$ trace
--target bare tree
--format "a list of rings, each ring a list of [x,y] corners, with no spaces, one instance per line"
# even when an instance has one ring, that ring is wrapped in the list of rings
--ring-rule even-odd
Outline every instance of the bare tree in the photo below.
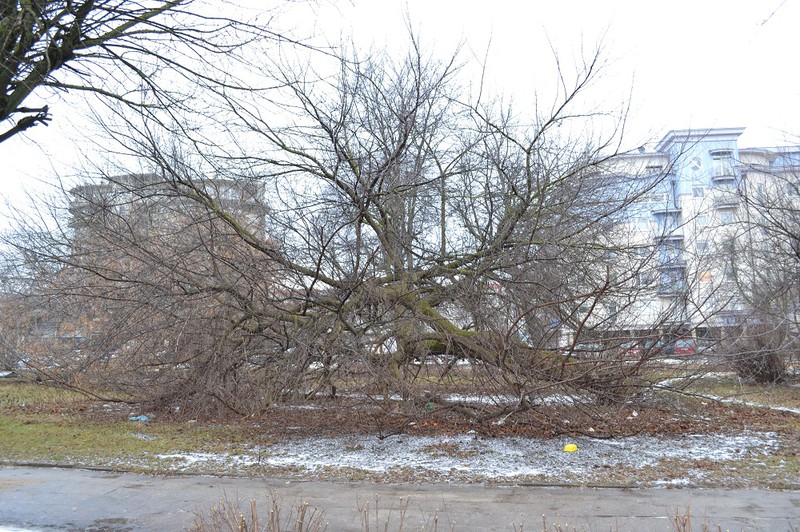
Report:
[[[796,357],[800,302],[800,279],[798,275],[800,263],[800,211],[797,151],[777,149],[745,154],[741,165],[742,181],[738,192],[742,199],[737,234],[726,241],[724,251],[721,255],[737,295],[748,312],[727,343],[733,357],[733,365],[741,377],[763,383],[779,382],[786,377],[786,370]]]
[[[57,93],[86,92],[136,108],[140,113],[181,112],[191,92],[182,91],[188,86],[181,81],[190,80],[194,87],[203,86],[206,92],[241,87],[230,65],[242,59],[241,49],[251,43],[280,37],[270,30],[269,20],[244,21],[220,15],[220,11],[191,0],[140,1],[116,0],[55,0],[41,1],[15,0],[0,3],[0,121],[5,129],[0,134],[0,142],[52,119],[50,104]],[[151,93],[146,105],[142,101],[141,92]]]
[[[561,72],[561,97],[549,112],[525,121],[508,108],[470,96],[457,84],[457,64],[427,59],[415,40],[410,53],[398,61],[383,54],[337,61],[336,75],[326,76],[281,67],[276,92],[228,92],[227,111],[237,118],[215,147],[197,141],[176,122],[119,114],[128,121],[121,127],[108,124],[108,133],[153,169],[149,184],[132,186],[127,179],[105,175],[97,184],[106,194],[74,189],[67,252],[35,255],[62,265],[49,288],[89,314],[79,374],[114,375],[121,387],[171,405],[196,401],[248,414],[282,398],[337,396],[342,388],[394,408],[394,393],[403,398],[412,418],[431,409],[448,409],[484,423],[536,408],[546,413],[548,396],[567,393],[588,412],[599,404],[620,404],[641,394],[651,384],[639,374],[647,355],[632,361],[610,356],[623,337],[610,337],[616,313],[633,305],[644,257],[618,237],[629,207],[657,184],[658,176],[648,180],[624,179],[609,170],[619,151],[621,127],[593,136],[579,100],[599,68],[599,55],[592,56],[571,79]],[[253,183],[264,195],[263,223],[254,224],[214,186],[225,183]],[[604,359],[578,356],[580,337],[603,342]],[[482,397],[478,402],[446,395],[452,389]],[[564,345],[561,336],[566,328],[577,334]],[[20,245],[41,250],[64,247]],[[159,223],[156,213],[173,211]],[[113,372],[98,371],[105,363]]]

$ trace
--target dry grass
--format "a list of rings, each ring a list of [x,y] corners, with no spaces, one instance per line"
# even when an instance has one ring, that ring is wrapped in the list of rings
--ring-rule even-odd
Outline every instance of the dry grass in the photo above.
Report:
[[[206,513],[197,514],[194,525],[189,530],[195,532],[317,532],[325,530],[324,513],[318,509],[310,507],[308,503],[303,501],[293,506],[287,506],[280,495],[272,491],[267,499],[267,505],[269,509],[265,515],[259,514],[257,501],[253,500],[248,501],[247,508],[242,508],[242,502],[224,498]]]

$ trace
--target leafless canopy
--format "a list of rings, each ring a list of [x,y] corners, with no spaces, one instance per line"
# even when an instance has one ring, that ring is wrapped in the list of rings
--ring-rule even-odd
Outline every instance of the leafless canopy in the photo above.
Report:
[[[269,30],[268,20],[242,21],[203,13],[220,13],[219,9],[203,9],[193,0],[150,1],[118,0],[3,0],[0,5],[0,121],[3,125],[0,142],[40,124],[45,124],[52,119],[51,108],[55,93],[88,92],[133,107],[146,114],[161,110],[179,113],[186,102],[187,93],[201,89],[216,91],[239,86],[227,67],[245,44],[258,40],[279,38]],[[150,93],[147,103],[143,103],[140,92]]]
[[[642,361],[576,359],[559,334],[566,327],[590,337],[612,329],[613,313],[633,302],[642,258],[613,237],[626,210],[654,181],[617,180],[606,166],[617,154],[624,116],[615,116],[616,129],[598,127],[604,116],[581,113],[581,97],[596,74],[599,56],[592,56],[573,77],[560,71],[561,92],[550,112],[527,116],[468,92],[458,81],[458,63],[429,60],[415,40],[408,54],[397,60],[386,54],[338,59],[331,75],[265,62],[263,71],[279,72],[272,91],[228,90],[210,115],[224,127],[213,145],[193,135],[177,113],[155,117],[119,112],[124,124],[106,124],[109,134],[152,170],[144,176],[103,176],[93,184],[70,191],[71,226],[63,232],[68,246],[21,244],[60,265],[40,288],[80,317],[80,355],[50,363],[86,378],[99,378],[166,404],[216,404],[240,413],[254,412],[284,398],[332,397],[345,389],[386,403],[396,393],[414,408],[446,408],[486,421],[542,405],[556,392],[589,399],[586,405],[623,401],[639,395],[650,384],[638,377]],[[446,397],[447,389],[484,397],[476,403]]]

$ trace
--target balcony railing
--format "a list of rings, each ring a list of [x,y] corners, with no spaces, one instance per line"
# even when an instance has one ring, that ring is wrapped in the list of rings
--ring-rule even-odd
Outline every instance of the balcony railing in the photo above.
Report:
[[[736,179],[736,175],[735,171],[732,166],[722,166],[718,167],[713,168],[711,177],[713,182],[716,183],[720,182],[731,181]]]
[[[656,215],[679,213],[681,212],[681,208],[671,203],[660,205],[653,205],[652,209],[652,213]]]
[[[712,195],[712,202],[715,207],[735,207],[740,203],[741,197],[737,190],[715,190]]]
[[[686,283],[667,283],[663,284],[659,284],[657,288],[657,294],[663,296],[669,296],[682,295],[686,293],[687,287]]]
[[[661,270],[670,270],[683,269],[686,265],[686,260],[682,257],[675,257],[663,259],[659,262],[658,267]]]
[[[659,227],[661,228],[657,228],[657,233],[654,237],[655,243],[667,241],[681,241],[685,239],[682,228],[674,228],[672,229]]]

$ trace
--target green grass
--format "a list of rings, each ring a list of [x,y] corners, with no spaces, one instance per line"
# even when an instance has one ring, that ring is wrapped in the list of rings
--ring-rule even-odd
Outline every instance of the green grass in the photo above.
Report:
[[[164,466],[155,456],[159,454],[202,452],[235,452],[258,440],[246,425],[210,425],[181,422],[132,422],[124,412],[116,413],[116,419],[93,420],[72,407],[86,406],[87,400],[82,395],[69,390],[24,383],[2,383],[0,387],[0,462],[38,462],[54,464],[87,464],[103,466],[126,463],[138,464],[142,470],[158,469]]]
[[[4,407],[31,406],[40,406],[52,404],[60,404],[71,403],[86,400],[85,396],[77,392],[57,387],[20,382],[8,382],[0,385],[0,408]]]
[[[788,385],[789,384],[762,385],[743,383],[734,377],[721,379],[717,378],[704,378],[696,381],[686,390],[693,393],[741,400],[765,406],[779,406],[800,409],[800,387]]]

